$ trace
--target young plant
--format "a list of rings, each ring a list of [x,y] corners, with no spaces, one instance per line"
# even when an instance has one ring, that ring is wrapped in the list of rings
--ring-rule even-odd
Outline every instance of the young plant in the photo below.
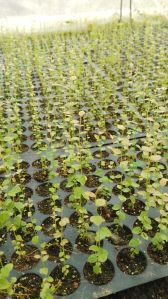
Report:
[[[102,273],[102,264],[106,262],[108,257],[108,251],[101,246],[101,242],[112,235],[111,231],[106,227],[105,226],[101,226],[105,221],[102,216],[98,215],[94,215],[96,216],[91,216],[90,220],[96,227],[96,231],[95,240],[96,244],[89,247],[90,250],[94,252],[89,256],[88,261],[89,263],[93,264],[93,271],[95,274],[99,274]],[[103,199],[97,199],[95,202],[96,207],[101,207],[105,205],[105,200]]]

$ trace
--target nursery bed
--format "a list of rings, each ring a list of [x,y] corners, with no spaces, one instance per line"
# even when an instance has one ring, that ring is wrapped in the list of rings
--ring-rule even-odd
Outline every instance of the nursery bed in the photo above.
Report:
[[[112,24],[95,28],[90,27],[88,32],[74,33],[18,35],[1,36],[0,106],[1,124],[0,181],[1,187],[0,200],[1,206],[0,223],[1,245],[0,299],[5,299],[8,293],[12,299],[57,298],[86,298],[97,298],[167,276],[168,250],[167,236],[168,182],[167,156],[168,142],[168,113],[166,108],[168,103],[167,76],[168,56],[167,23],[160,20],[152,23]]]

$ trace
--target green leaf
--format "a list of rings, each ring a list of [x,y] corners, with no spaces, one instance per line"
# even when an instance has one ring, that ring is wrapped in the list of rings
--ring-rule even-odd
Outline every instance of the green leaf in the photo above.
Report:
[[[149,238],[150,237],[146,234],[148,233],[143,232],[142,231],[141,236],[143,239],[148,240]]]
[[[167,228],[167,225],[165,225],[161,223],[157,226],[160,228],[160,229],[166,232]]]
[[[19,210],[20,211],[23,209],[24,205],[24,204],[20,202],[16,202],[15,204],[15,208]]]
[[[75,187],[73,190],[73,195],[75,199],[80,199],[82,195],[83,191],[82,187]]]
[[[137,247],[141,244],[140,240],[137,238],[133,238],[135,239],[131,239],[129,243],[129,246],[132,247],[136,248]]]
[[[44,268],[41,268],[39,272],[41,273],[39,274],[47,275],[48,273],[48,268],[46,267],[42,267]]]
[[[79,174],[77,175],[76,176],[76,180],[82,185],[84,185],[87,179],[85,175]]]
[[[129,188],[123,188],[123,192],[127,193],[131,191],[130,190]]]
[[[98,199],[96,199],[95,202],[96,207],[101,207],[106,205],[106,200],[102,198]]]
[[[39,236],[34,236],[32,239],[32,243],[35,244],[37,244],[39,241]]]
[[[101,177],[99,180],[99,182],[104,183],[110,183],[108,182],[112,180],[109,180],[109,178],[105,176]]]
[[[107,250],[103,250],[105,251],[101,253],[98,255],[98,261],[101,263],[103,263],[107,260],[108,256],[108,251]]]
[[[91,254],[88,258],[88,262],[91,263],[96,263],[97,259],[97,254]]]
[[[111,148],[112,152],[113,150],[114,156],[120,155],[121,154],[121,150],[117,148]]]
[[[13,197],[17,194],[21,192],[21,189],[19,185],[14,186],[9,192],[8,190],[8,195],[12,197]]]
[[[41,231],[41,226],[36,226],[35,229],[37,231]]]
[[[45,281],[43,286],[42,287],[40,294],[40,298],[43,299],[52,299],[54,298],[52,294],[51,286],[49,282],[50,282],[48,278],[48,282],[46,281]]]
[[[97,169],[94,174],[98,176],[102,176],[103,172],[103,170],[101,169]]]
[[[96,197],[95,193],[88,191],[87,191],[83,193],[83,197],[88,200],[91,198],[95,198]]]
[[[0,278],[0,290],[8,290],[8,289],[10,286],[11,285],[10,282],[9,282],[3,278]]]
[[[105,239],[106,238],[113,236],[112,235],[111,231],[106,227],[101,227],[96,233],[96,241],[100,241]]]
[[[132,230],[133,234],[140,234],[142,231],[143,230],[139,227],[134,227]]]
[[[50,275],[47,280],[49,281],[47,282],[53,282],[54,280]]]
[[[121,208],[122,207],[118,204],[114,204],[116,205],[113,205],[112,209],[116,211],[120,210]]]
[[[103,271],[101,271],[101,267],[99,263],[95,263],[97,264],[93,266],[93,271],[95,274],[99,274]]]
[[[19,215],[15,217],[14,220],[14,224],[16,227],[20,227],[22,222],[21,217],[21,215]]]
[[[103,222],[105,222],[104,218],[102,216],[96,215],[98,216],[91,216],[90,221],[96,225],[96,226],[100,226]]]
[[[150,155],[150,160],[154,162],[158,162],[161,158],[161,156],[159,155],[152,155],[151,157]]]
[[[13,265],[14,264],[10,263],[6,265],[2,268],[1,267],[0,273],[0,277],[3,278],[7,278],[12,270],[13,269]]]
[[[117,211],[116,213],[120,220],[124,220],[125,218],[125,213],[121,211]]]
[[[5,224],[6,223],[10,220],[10,213],[6,211],[4,211],[0,213],[0,227],[3,227]]]
[[[91,250],[97,252],[99,248],[99,247],[95,245],[91,245],[89,248],[89,250]]]
[[[67,217],[62,218],[59,222],[59,225],[62,227],[66,226],[69,222],[69,218]]]

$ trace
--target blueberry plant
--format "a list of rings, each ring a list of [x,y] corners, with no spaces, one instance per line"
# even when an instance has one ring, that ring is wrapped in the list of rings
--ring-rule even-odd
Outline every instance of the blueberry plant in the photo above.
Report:
[[[85,267],[84,276],[91,283],[95,283],[96,279],[104,284],[104,270],[110,261],[112,249],[118,252],[117,266],[124,272],[126,267],[121,266],[120,253],[128,251],[121,260],[131,261],[127,268],[135,261],[133,271],[129,275],[138,274],[137,260],[146,252],[152,261],[164,265],[168,262],[167,254],[168,238],[167,234],[168,190],[168,115],[167,111],[168,99],[167,76],[168,72],[167,39],[167,21],[161,18],[152,18],[129,22],[114,22],[99,26],[91,25],[81,31],[53,32],[46,32],[26,34],[0,34],[0,217],[0,298],[6,299],[8,295],[13,299],[51,299],[72,294],[81,284],[78,263],[80,254],[84,254],[86,263],[90,267]],[[130,1],[130,18],[132,19],[132,1]],[[121,251],[121,246],[126,246],[126,251]]]

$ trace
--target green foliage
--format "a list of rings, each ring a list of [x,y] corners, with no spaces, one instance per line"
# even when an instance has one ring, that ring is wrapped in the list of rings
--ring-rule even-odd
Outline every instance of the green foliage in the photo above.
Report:
[[[44,183],[50,183],[44,191],[47,202],[47,212],[52,218],[52,237],[60,244],[58,260],[62,267],[62,273],[66,276],[68,272],[68,260],[70,256],[65,251],[66,241],[64,230],[71,222],[68,216],[60,194],[62,180],[66,178],[66,187],[71,189],[64,202],[75,211],[77,231],[82,236],[88,236],[91,224],[96,233],[90,249],[92,253],[87,260],[92,264],[94,273],[101,274],[102,264],[108,259],[108,252],[103,247],[103,241],[112,236],[107,224],[109,215],[106,211],[109,199],[113,204],[111,213],[115,214],[112,224],[123,225],[127,212],[136,213],[138,200],[144,200],[144,210],[138,215],[139,226],[132,228],[133,237],[129,244],[133,255],[138,254],[141,241],[149,239],[148,233],[152,228],[152,222],[149,216],[151,208],[157,208],[157,231],[151,241],[156,250],[162,250],[167,240],[167,196],[167,187],[168,183],[166,166],[168,155],[167,87],[167,23],[163,20],[158,19],[154,22],[115,23],[99,26],[89,26],[88,31],[77,33],[58,34],[48,32],[44,34],[14,35],[5,34],[0,37],[3,79],[0,83],[0,115],[1,119],[0,132],[0,229],[12,234],[14,250],[23,258],[25,252],[23,247],[25,234],[32,230],[31,242],[40,249],[40,254],[34,255],[42,261],[40,272],[44,278],[41,293],[41,299],[53,299],[54,290],[52,278],[48,276],[48,270],[46,263],[49,259],[46,242],[41,243],[41,234],[43,229],[33,213],[33,198],[27,192],[27,187],[22,176],[24,165],[22,158],[31,156],[40,161],[38,167],[47,173]],[[12,285],[15,279],[8,279],[13,266],[9,264],[2,268],[0,274],[0,289],[11,294]],[[33,141],[32,151],[22,156],[22,151],[26,150],[27,136]],[[26,118],[29,123],[25,133],[22,118]],[[92,207],[95,212],[89,219],[88,207]],[[143,134],[143,138],[136,138],[137,134]],[[127,202],[130,211],[124,210]],[[86,184],[91,174],[90,185]],[[26,101],[22,104],[26,92]],[[39,91],[35,86],[38,81]],[[113,197],[117,188],[116,198]],[[23,171],[29,173],[29,168]],[[93,176],[99,176],[95,180]]]
[[[12,265],[11,263],[6,265],[0,269],[0,290],[4,291],[8,294],[11,294],[12,292],[12,287],[14,283],[16,280],[16,278],[12,277],[14,278],[9,279],[10,272],[11,272],[13,268],[13,263]]]

